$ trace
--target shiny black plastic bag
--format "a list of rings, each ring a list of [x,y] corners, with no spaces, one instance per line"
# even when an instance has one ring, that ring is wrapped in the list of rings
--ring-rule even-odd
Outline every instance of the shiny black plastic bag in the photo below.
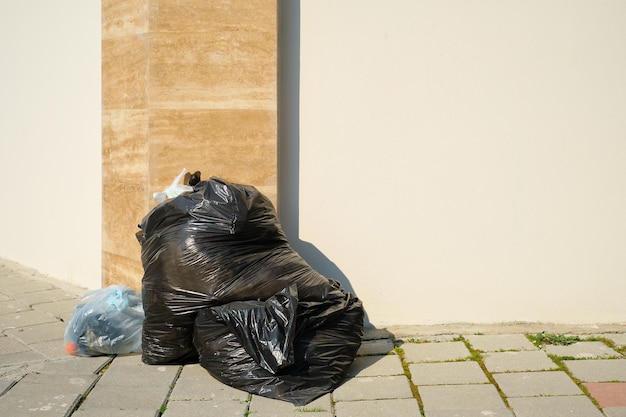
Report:
[[[258,338],[259,330],[266,323],[272,323],[273,319],[252,321],[247,328],[238,328],[240,312],[246,308],[268,312],[277,304],[273,301],[262,307],[255,301],[234,303],[202,310],[197,316],[194,340],[200,356],[200,363],[213,377],[230,386],[258,395],[290,402],[298,406],[304,405],[333,390],[341,383],[360,346],[362,334],[363,314],[361,302],[350,294],[346,294],[341,312],[318,309],[315,315],[305,314],[306,307],[300,306],[296,309],[308,317],[301,321],[295,318],[296,326],[292,349],[293,360],[276,370],[270,370],[257,359],[258,353],[250,354],[251,349],[265,342],[276,342]],[[266,350],[265,354],[272,353]]]
[[[316,272],[291,248],[281,228],[271,202],[253,186],[230,183],[215,177],[195,185],[193,191],[162,202],[143,218],[137,237],[142,246],[142,261],[144,269],[142,292],[145,315],[142,339],[142,360],[147,364],[188,363],[198,361],[198,349],[205,350],[203,332],[197,333],[194,346],[194,327],[216,325],[225,332],[224,339],[211,341],[226,346],[233,337],[256,366],[271,375],[278,375],[291,367],[305,366],[303,353],[307,338],[324,327],[323,335],[337,335],[336,341],[327,336],[319,343],[315,341],[316,355],[327,358],[326,365],[330,364],[334,345],[349,346],[346,351],[352,352],[351,362],[360,344],[363,328],[363,310],[359,300],[344,291],[340,284]],[[212,354],[222,366],[228,368],[235,351],[224,348]],[[261,347],[268,343],[267,334],[276,334],[268,351],[281,354],[271,359]],[[338,361],[333,373],[342,375],[346,356]],[[248,323],[244,333],[234,331],[233,322]],[[341,331],[333,334],[331,322],[342,326]],[[241,375],[242,369],[230,369],[223,372]],[[207,369],[217,372],[213,361]],[[205,319],[199,322],[196,318],[200,312]],[[261,329],[270,322],[274,329]],[[342,321],[349,311],[351,321]],[[208,323],[209,318],[216,323]]]

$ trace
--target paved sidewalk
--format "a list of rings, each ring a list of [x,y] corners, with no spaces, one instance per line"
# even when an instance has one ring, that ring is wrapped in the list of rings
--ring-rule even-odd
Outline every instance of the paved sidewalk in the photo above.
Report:
[[[569,345],[533,344],[527,336],[535,333],[537,323],[532,326],[533,332],[525,332],[518,326],[516,333],[476,332],[475,326],[449,325],[426,332],[403,330],[401,339],[386,330],[370,330],[344,384],[333,392],[303,407],[248,394],[219,383],[198,365],[176,366],[150,366],[142,363],[139,355],[88,358],[68,356],[64,350],[63,333],[76,301],[87,291],[42,275],[12,262],[0,260],[0,416],[101,417],[155,417],[232,416],[277,417],[305,415],[313,417],[377,417],[394,416],[457,417],[561,417],[626,417],[626,325],[602,326],[567,338]],[[545,325],[553,334],[560,334],[558,325]]]

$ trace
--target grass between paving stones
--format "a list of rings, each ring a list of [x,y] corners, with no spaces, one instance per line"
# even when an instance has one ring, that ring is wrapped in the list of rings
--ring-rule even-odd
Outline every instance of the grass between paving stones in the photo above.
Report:
[[[168,392],[159,410],[158,415],[158,416],[162,416],[165,412],[167,408],[171,394],[183,370],[183,366],[179,366],[179,367],[170,385],[169,386]]]
[[[295,409],[295,412],[300,412],[304,413],[311,412],[323,412],[327,411],[323,408],[321,407],[299,407]]]
[[[486,367],[484,360],[484,352],[473,348],[473,346],[462,336],[459,337],[460,341],[462,341],[470,352],[468,359],[477,362],[489,381],[496,389],[501,398],[508,409],[512,411],[512,407],[510,405],[506,396],[491,373]]]
[[[583,339],[575,335],[570,335],[546,333],[541,332],[534,335],[526,335],[527,338],[534,344],[541,349],[546,345],[570,345],[577,342],[594,341],[600,341],[611,348],[615,349],[615,345],[611,340],[597,337],[590,337]],[[568,356],[560,356],[552,354],[548,354],[548,357],[556,364],[558,369],[566,373],[579,388],[590,400],[597,408],[601,408],[595,398],[593,398],[586,387],[584,386],[582,381],[574,376],[565,364],[564,361],[569,360],[584,360],[588,358],[576,358]]]
[[[417,386],[413,382],[411,373],[409,368],[409,364],[406,362],[404,350],[400,347],[396,346],[393,351],[400,359],[404,374],[408,379],[410,387],[413,397],[417,400],[420,413],[423,416],[425,416],[424,405],[420,395]]]
[[[581,341],[581,337],[574,335],[570,335],[547,333],[542,332],[532,335],[525,335],[535,346],[541,348],[546,345],[570,345]]]
[[[548,357],[557,365],[558,369],[566,373],[599,410],[600,408],[598,402],[593,398],[586,387],[584,386],[582,381],[574,376],[564,363],[565,360],[571,360],[567,357],[561,357],[557,355],[549,354],[548,353]]]
[[[99,381],[102,376],[109,368],[116,356],[117,355],[113,355],[98,369],[94,373],[97,377],[86,391],[81,397],[77,399],[70,409],[68,411],[67,415],[71,415],[80,408],[83,403]]]

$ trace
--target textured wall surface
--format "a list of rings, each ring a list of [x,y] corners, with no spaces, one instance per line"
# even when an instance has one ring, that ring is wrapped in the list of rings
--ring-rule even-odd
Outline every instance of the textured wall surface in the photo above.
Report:
[[[103,278],[105,284],[121,283],[138,288],[142,274],[139,245],[135,237],[140,220],[156,204],[151,200],[152,193],[164,189],[182,169],[201,170],[204,179],[214,175],[231,181],[254,185],[276,202],[277,184],[277,8],[276,0],[216,1],[190,0],[182,2],[151,0],[102,0],[103,165]]]

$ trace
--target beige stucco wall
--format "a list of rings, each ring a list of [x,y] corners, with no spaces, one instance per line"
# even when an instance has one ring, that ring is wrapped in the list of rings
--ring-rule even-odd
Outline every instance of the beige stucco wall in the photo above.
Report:
[[[517,1],[305,0],[301,1],[299,237],[333,262],[364,301],[370,319],[375,325],[436,323],[457,321],[486,322],[518,320],[581,323],[625,321],[626,267],[626,72],[626,2],[583,0]]]
[[[56,1],[20,0],[0,2],[0,172],[3,185],[0,200],[0,258],[12,260],[58,278],[92,288],[99,288],[101,280],[101,109],[100,80],[100,2],[77,0]]]
[[[576,323],[625,322],[622,294],[626,293],[626,198],[626,125],[626,58],[622,40],[626,38],[624,1],[564,1],[520,2],[483,0],[470,2],[397,0],[392,3],[368,0],[303,0],[283,9],[282,22],[291,24],[280,46],[289,52],[281,64],[281,163],[280,216],[295,246],[323,272],[348,284],[364,301],[370,319],[375,325],[530,320]],[[100,82],[101,2],[78,1],[54,2],[26,0],[0,3],[1,102],[0,175],[6,186],[0,209],[0,258],[8,258],[64,280],[95,288],[101,285],[102,162],[101,149],[102,132]],[[172,174],[166,170],[154,177],[166,182]]]

